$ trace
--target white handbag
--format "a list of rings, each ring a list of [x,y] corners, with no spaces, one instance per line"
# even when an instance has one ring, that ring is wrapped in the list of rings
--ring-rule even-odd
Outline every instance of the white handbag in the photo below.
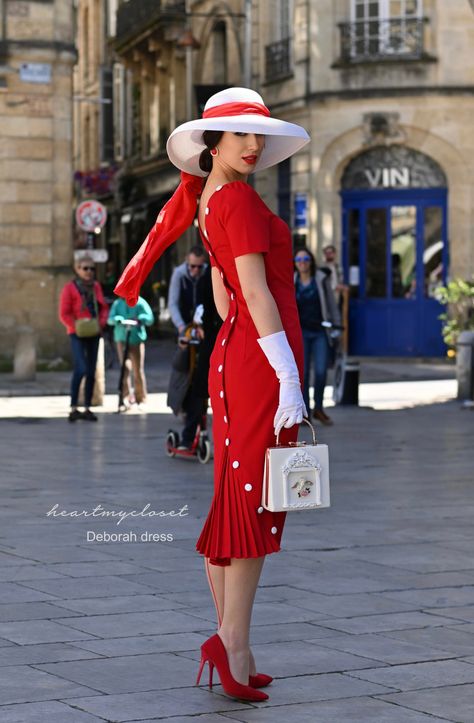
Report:
[[[307,419],[303,419],[312,429],[313,444],[308,444],[304,442],[293,442],[288,445],[280,445],[278,435],[276,447],[268,447],[266,452],[263,485],[262,490],[262,506],[269,511],[293,511],[324,508],[330,506],[329,473],[329,466],[328,445],[317,443],[314,428]]]

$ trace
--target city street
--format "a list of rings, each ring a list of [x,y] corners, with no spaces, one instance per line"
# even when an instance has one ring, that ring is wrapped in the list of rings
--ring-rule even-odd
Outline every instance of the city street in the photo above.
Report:
[[[374,372],[361,389],[365,407],[332,409],[335,427],[319,429],[319,438],[330,447],[332,508],[324,511],[288,514],[281,553],[268,556],[256,601],[251,640],[259,671],[275,675],[266,704],[240,703],[225,696],[220,685],[207,689],[207,667],[198,688],[195,684],[201,643],[215,631],[215,615],[200,557],[193,550],[212,496],[212,464],[166,458],[163,445],[168,427],[178,425],[166,408],[158,373],[150,369],[153,393],[148,414],[114,414],[115,397],[109,395],[98,423],[66,423],[67,397],[8,397],[1,405],[0,644],[0,720],[4,723],[86,723],[94,721],[145,721],[168,719],[174,723],[241,721],[251,723],[422,723],[474,721],[474,493],[472,467],[473,414],[455,401],[440,401],[453,393],[453,379],[405,380],[403,405],[395,403],[401,388],[385,383]],[[127,518],[99,515],[107,511],[130,513]]]

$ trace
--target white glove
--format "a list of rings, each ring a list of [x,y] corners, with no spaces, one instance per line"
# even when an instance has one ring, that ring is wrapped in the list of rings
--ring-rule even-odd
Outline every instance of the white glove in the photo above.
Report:
[[[198,325],[202,325],[203,316],[204,312],[204,308],[203,304],[200,304],[196,307],[193,318],[193,323],[197,324]]]
[[[261,338],[257,340],[280,382],[279,406],[274,418],[275,435],[278,435],[282,427],[289,428],[302,422],[303,416],[308,416],[301,391],[299,375],[294,356],[284,330]]]

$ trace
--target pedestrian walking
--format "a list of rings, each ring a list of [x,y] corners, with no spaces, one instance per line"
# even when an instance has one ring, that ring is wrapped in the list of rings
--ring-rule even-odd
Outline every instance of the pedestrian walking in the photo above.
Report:
[[[195,244],[189,251],[184,262],[174,269],[170,282],[168,301],[168,307],[172,321],[177,330],[179,337],[184,341],[184,334],[192,324],[199,339],[203,339],[204,335],[202,326],[193,323],[196,311],[199,306],[203,306],[204,297],[209,280],[206,274],[207,266],[204,248]],[[203,413],[205,399],[198,392],[197,384],[202,385],[202,376],[205,372],[207,379],[208,369],[204,361],[198,364],[200,374],[194,373],[181,406],[181,410],[185,416],[185,422],[178,449],[183,450],[189,449],[193,442],[198,425],[201,421]],[[198,353],[198,361],[202,356],[200,347]],[[179,341],[182,347],[184,342]]]
[[[335,326],[340,326],[341,321],[339,309],[331,285],[331,275],[329,270],[325,268],[317,269],[315,257],[308,248],[299,248],[294,257],[296,271],[295,278],[296,297],[304,344],[304,377],[303,394],[306,407],[310,412],[309,387],[311,373],[314,369],[314,404],[313,417],[325,425],[334,424],[323,408],[323,400],[327,377],[327,371],[330,364],[331,352],[338,330],[328,329],[323,326],[323,322],[329,322]]]
[[[300,126],[272,118],[259,93],[245,88],[231,88],[214,94],[206,103],[202,119],[190,121],[174,130],[166,146],[171,161],[182,170],[182,183],[140,250],[124,273],[115,292],[133,300],[140,283],[158,256],[192,223],[200,193],[199,220],[202,240],[210,257],[215,304],[223,321],[211,359],[209,381],[215,445],[214,494],[208,516],[196,546],[205,559],[205,567],[217,614],[218,631],[201,646],[201,663],[197,683],[205,662],[217,669],[225,692],[234,698],[262,702],[269,696],[259,689],[271,682],[272,676],[258,673],[248,640],[253,602],[266,554],[279,551],[286,513],[268,511],[261,506],[265,449],[275,444],[275,432],[279,432],[282,443],[294,442],[305,411],[300,381],[303,371],[303,344],[297,309],[292,268],[292,241],[289,227],[270,210],[247,181],[249,173],[275,165],[297,151],[310,139]],[[203,190],[201,176],[207,177]]]
[[[203,275],[207,266],[203,247],[195,244],[189,251],[184,262],[175,268],[171,276],[168,297],[168,309],[173,323],[177,330],[179,335],[183,334],[187,325],[191,323],[197,306],[202,303],[203,291]]]
[[[65,326],[70,339],[73,359],[73,372],[71,382],[71,407],[69,417],[69,422],[74,422],[80,419],[91,421],[97,421],[97,417],[90,409],[94,389],[99,341],[102,331],[107,323],[108,309],[100,284],[95,279],[95,261],[90,257],[81,257],[74,266],[75,278],[65,284],[60,294],[59,311],[59,319]],[[79,411],[78,406],[79,388],[85,376],[85,408],[83,412]]]
[[[147,398],[147,388],[145,372],[145,343],[147,339],[146,327],[154,324],[154,314],[148,302],[140,296],[133,307],[128,306],[124,300],[119,298],[113,302],[108,318],[108,324],[114,327],[114,340],[116,345],[118,358],[121,365],[125,362],[122,391],[124,406],[129,409],[136,403],[138,409],[144,411]],[[127,331],[127,327],[123,322],[127,320],[137,321],[137,325],[128,329],[129,339],[127,359],[124,359]],[[131,381],[133,374],[133,392]]]
[[[200,294],[202,310],[201,321],[196,330],[200,343],[198,348],[196,365],[189,388],[183,402],[182,408],[186,416],[186,421],[182,432],[181,439],[178,449],[184,450],[190,448],[193,442],[198,425],[207,411],[209,394],[208,385],[208,380],[210,365],[210,359],[222,321],[218,314],[213,297],[211,267],[207,266],[203,273]]]

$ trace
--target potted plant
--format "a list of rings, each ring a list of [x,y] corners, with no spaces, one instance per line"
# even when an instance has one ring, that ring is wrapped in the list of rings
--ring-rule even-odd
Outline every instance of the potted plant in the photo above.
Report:
[[[442,333],[446,344],[452,348],[447,352],[449,356],[456,356],[456,371],[458,386],[458,399],[471,400],[465,403],[472,403],[474,396],[474,281],[465,281],[461,279],[456,279],[443,286],[439,287],[435,293],[438,300],[442,303],[447,305],[447,311],[439,316],[443,323]]]
[[[448,306],[447,311],[439,316],[443,323],[442,332],[444,340],[448,347],[455,349],[458,339],[460,333],[464,331],[474,332],[474,281],[467,281],[459,278],[451,281],[445,286],[438,287],[435,292],[436,298],[443,304]]]

